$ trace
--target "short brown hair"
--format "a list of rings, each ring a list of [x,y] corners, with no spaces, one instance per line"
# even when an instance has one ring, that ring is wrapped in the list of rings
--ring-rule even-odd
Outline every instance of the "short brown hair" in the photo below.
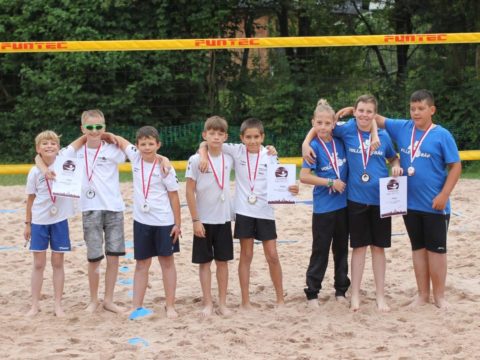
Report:
[[[424,89],[423,89],[413,92],[410,98],[410,103],[415,102],[420,102],[424,100],[426,101],[429,106],[434,106],[435,104],[433,93],[428,90]]]
[[[255,128],[259,130],[260,134],[264,134],[264,127],[262,121],[258,119],[252,117],[247,119],[242,122],[240,129],[240,134],[243,135],[246,130],[251,128]]]
[[[355,110],[360,102],[366,103],[370,103],[374,104],[375,108],[375,111],[377,111],[378,103],[376,98],[375,97],[375,96],[369,94],[365,94],[358,97],[355,102],[354,106]]]
[[[157,129],[152,126],[144,126],[137,130],[136,135],[136,142],[137,144],[140,139],[147,138],[154,138],[158,144],[159,142],[160,144],[160,138]]]
[[[35,138],[35,145],[38,146],[42,141],[46,140],[50,140],[56,142],[60,147],[60,136],[57,135],[54,131],[50,130],[46,130],[38,134]]]
[[[92,117],[101,119],[103,123],[105,123],[105,119],[104,115],[102,111],[97,109],[92,109],[94,110],[87,110],[82,113],[81,117],[81,121],[82,125],[84,124],[87,118],[91,118]]]
[[[213,130],[221,131],[227,133],[228,129],[228,124],[226,120],[222,117],[215,115],[210,117],[205,121],[204,127],[204,131]]]

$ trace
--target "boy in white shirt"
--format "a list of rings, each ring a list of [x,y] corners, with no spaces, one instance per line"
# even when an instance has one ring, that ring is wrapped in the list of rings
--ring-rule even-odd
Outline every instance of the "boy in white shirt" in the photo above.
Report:
[[[203,297],[203,308],[201,313],[205,318],[213,313],[213,304],[211,292],[211,262],[215,259],[219,302],[218,312],[222,315],[228,315],[232,312],[227,308],[226,301],[228,282],[228,261],[233,259],[233,242],[231,224],[233,217],[229,185],[230,181],[230,174],[233,164],[233,159],[222,152],[222,145],[227,138],[228,124],[224,118],[217,116],[212,116],[206,120],[202,135],[208,146],[208,162],[209,166],[207,172],[201,172],[199,168],[201,159],[199,154],[192,155],[189,160],[186,175],[186,197],[192,219],[194,232],[192,254],[192,262],[199,265],[199,274]]]
[[[168,318],[176,318],[177,314],[174,307],[176,286],[176,271],[173,254],[179,251],[179,238],[181,234],[180,202],[178,192],[179,186],[174,168],[170,168],[168,173],[164,176],[160,164],[164,158],[156,154],[161,145],[158,132],[154,127],[144,126],[137,131],[136,138],[136,147],[123,138],[117,135],[116,139],[119,145],[128,157],[132,164],[134,192],[134,256],[136,263],[134,278],[133,303],[134,309],[141,309],[148,283],[149,270],[153,257],[158,257],[162,271],[166,302],[165,310]]]
[[[81,118],[81,130],[84,135],[70,144],[67,148],[61,149],[61,155],[69,157],[76,157],[84,162],[85,167],[82,182],[82,194],[80,201],[82,213],[83,231],[87,249],[88,273],[90,296],[90,302],[86,309],[90,313],[95,312],[99,305],[98,292],[100,277],[100,263],[106,254],[107,262],[105,277],[105,294],[102,308],[117,313],[125,311],[113,302],[114,289],[117,278],[119,265],[119,256],[125,255],[124,227],[123,212],[125,208],[120,189],[118,164],[126,161],[125,153],[117,146],[101,140],[105,135],[105,118],[101,110],[89,110],[83,112]],[[43,169],[37,156],[36,163]]]
[[[234,206],[236,215],[235,221],[234,236],[240,240],[241,251],[238,271],[242,298],[240,307],[244,310],[251,310],[251,306],[249,293],[250,267],[253,257],[254,239],[262,241],[264,252],[269,268],[270,275],[275,289],[277,306],[284,306],[282,271],[276,246],[276,227],[273,207],[267,203],[267,190],[268,186],[267,171],[268,166],[279,163],[277,156],[270,156],[267,149],[262,146],[265,137],[263,123],[255,118],[249,118],[242,123],[240,129],[240,138],[243,144],[224,144],[222,148],[223,152],[230,155],[234,159],[236,183]],[[288,188],[294,194],[298,193],[298,185],[293,185]],[[204,156],[205,144],[202,144],[202,156]]]
[[[51,183],[42,173],[38,167],[33,167],[28,174],[26,189],[27,198],[24,237],[27,241],[31,239],[30,246],[34,261],[31,281],[32,303],[31,309],[27,312],[26,316],[35,316],[39,311],[39,305],[44,271],[46,264],[46,251],[49,245],[51,249],[51,261],[53,273],[54,299],[54,312],[57,317],[61,317],[65,315],[61,305],[64,285],[64,253],[71,251],[68,223],[67,219],[75,214],[74,201],[70,198],[52,196]],[[43,131],[35,137],[36,151],[48,167],[52,168],[59,150],[60,144],[59,136],[52,131]]]

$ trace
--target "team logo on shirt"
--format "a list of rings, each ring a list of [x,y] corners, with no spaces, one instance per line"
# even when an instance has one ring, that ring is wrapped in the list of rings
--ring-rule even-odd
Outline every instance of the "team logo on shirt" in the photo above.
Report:
[[[415,158],[421,157],[424,158],[430,158],[432,154],[428,153],[421,152],[421,148],[417,150],[415,154]],[[400,150],[402,153],[407,154],[411,154],[411,145],[407,145],[409,146],[406,148],[402,147]],[[418,146],[418,141],[416,141],[414,145],[415,148],[419,147]]]

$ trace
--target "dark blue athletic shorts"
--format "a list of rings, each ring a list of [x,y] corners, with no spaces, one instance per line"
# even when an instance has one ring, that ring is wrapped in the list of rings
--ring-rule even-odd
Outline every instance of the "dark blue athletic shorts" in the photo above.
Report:
[[[134,258],[137,260],[143,260],[158,256],[170,256],[179,251],[179,239],[174,243],[171,241],[173,240],[170,234],[174,225],[164,226],[153,226],[147,225],[134,221]]]

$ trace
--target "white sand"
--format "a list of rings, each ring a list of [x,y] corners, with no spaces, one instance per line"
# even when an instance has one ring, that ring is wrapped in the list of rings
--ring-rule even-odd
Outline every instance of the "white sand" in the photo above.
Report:
[[[176,307],[180,317],[174,321],[167,319],[163,310],[164,295],[159,264],[155,263],[151,269],[150,287],[147,292],[144,306],[153,310],[155,315],[135,321],[103,310],[88,316],[83,309],[89,301],[86,268],[86,251],[82,240],[81,217],[77,216],[70,223],[73,251],[66,255],[65,267],[66,271],[65,293],[63,304],[67,317],[61,320],[53,315],[51,270],[48,264],[43,288],[42,311],[32,319],[21,316],[29,309],[32,256],[23,246],[24,190],[22,186],[0,187],[0,327],[1,359],[175,359],[371,359],[469,359],[478,358],[480,350],[480,270],[480,194],[480,180],[461,180],[452,197],[453,211],[448,241],[449,265],[447,284],[447,298],[451,305],[447,311],[442,311],[431,305],[412,310],[405,306],[416,293],[409,243],[401,218],[394,218],[392,246],[387,252],[387,271],[386,292],[392,311],[384,315],[376,311],[373,281],[369,256],[364,277],[361,310],[352,314],[347,305],[334,300],[332,260],[329,265],[320,298],[320,308],[314,312],[307,307],[303,290],[311,243],[311,205],[278,205],[276,212],[279,241],[278,248],[283,268],[286,308],[280,312],[274,310],[274,295],[261,245],[256,245],[251,278],[251,299],[256,308],[251,314],[238,311],[240,295],[237,274],[239,244],[235,245],[235,260],[230,263],[229,305],[234,313],[229,319],[216,315],[204,320],[199,316],[201,293],[196,266],[191,264],[191,225],[187,207],[182,207],[183,233],[181,253],[176,256],[178,279]],[[130,306],[131,285],[116,286],[115,299],[118,305]],[[134,260],[121,258],[121,266],[129,266],[129,272],[120,274],[119,279],[133,279]],[[127,240],[132,240],[132,214],[127,210],[125,230]],[[131,204],[131,184],[121,184],[126,204]],[[301,185],[300,199],[311,199],[311,187]],[[140,337],[148,342],[148,346],[128,344],[129,339]],[[180,200],[185,204],[184,185]],[[212,283],[216,292],[216,280]]]

